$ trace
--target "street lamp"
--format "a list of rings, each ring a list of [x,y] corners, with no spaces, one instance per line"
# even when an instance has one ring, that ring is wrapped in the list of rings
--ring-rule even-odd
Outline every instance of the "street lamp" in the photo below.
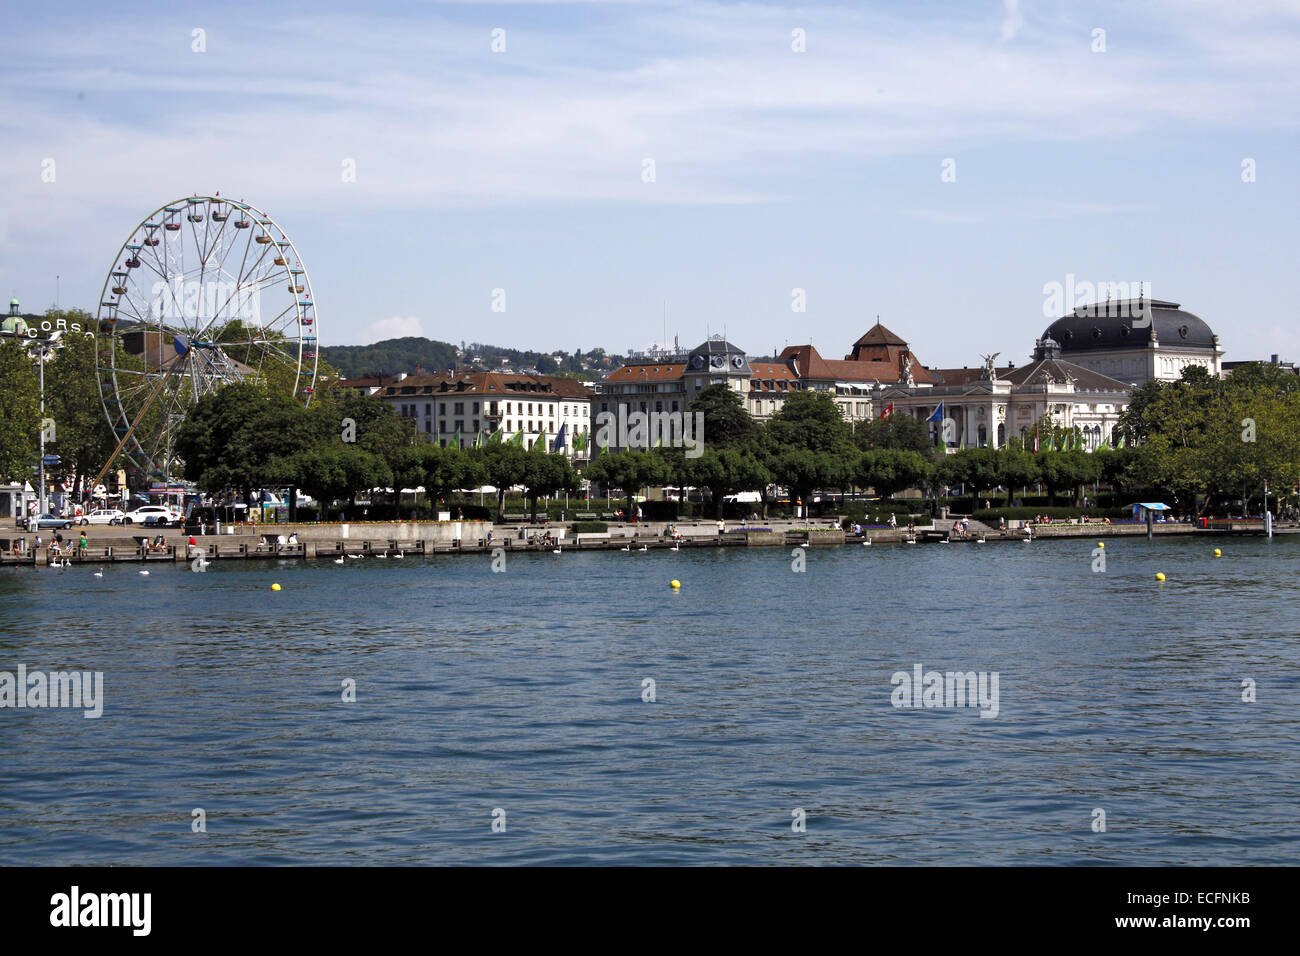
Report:
[[[62,331],[56,331],[43,341],[37,343],[39,365],[40,417],[40,457],[38,465],[38,517],[46,513],[45,448],[46,429],[45,424],[44,364],[46,360],[58,346],[58,339],[62,336]]]

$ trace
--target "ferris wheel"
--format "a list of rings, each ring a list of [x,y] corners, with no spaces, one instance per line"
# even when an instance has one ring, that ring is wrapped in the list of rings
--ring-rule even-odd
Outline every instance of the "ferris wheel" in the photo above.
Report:
[[[317,366],[317,317],[310,281],[299,253],[283,231],[263,210],[218,196],[190,196],[162,206],[137,225],[120,248],[105,281],[98,311],[97,362],[102,405],[119,441],[119,452],[149,477],[167,480],[180,472],[173,450],[176,431],[196,401],[228,382],[256,381],[309,405],[314,394]]]

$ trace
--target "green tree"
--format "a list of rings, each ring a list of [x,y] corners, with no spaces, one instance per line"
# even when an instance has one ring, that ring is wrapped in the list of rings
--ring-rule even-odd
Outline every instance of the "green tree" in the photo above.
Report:
[[[618,452],[601,454],[588,465],[584,476],[603,485],[608,489],[621,488],[627,497],[627,514],[633,514],[635,510],[633,498],[642,487],[663,484],[668,478],[668,469],[662,457],[650,451],[623,450]]]
[[[910,450],[928,457],[933,451],[933,443],[926,424],[914,416],[895,412],[888,417],[876,418],[858,425],[853,434],[855,443],[864,450],[885,449]]]
[[[703,413],[703,434],[694,436],[715,450],[752,447],[758,436],[758,425],[745,408],[740,396],[732,389],[721,383],[705,387],[692,401],[687,414]]]
[[[854,471],[854,481],[860,486],[873,488],[874,493],[884,498],[889,498],[901,491],[918,486],[924,482],[931,468],[929,456],[910,449],[890,448],[875,448],[863,452],[856,464]]]
[[[36,463],[39,452],[40,425],[38,376],[29,355],[16,341],[0,339],[0,480],[21,482],[33,479],[31,469]]]
[[[526,456],[526,466],[523,478],[532,521],[537,522],[537,503],[540,496],[575,490],[577,486],[577,477],[567,457],[562,454],[546,452],[546,443],[538,442]]]
[[[64,469],[71,472],[76,483],[83,477],[93,477],[107,463],[117,444],[117,438],[107,421],[100,398],[100,387],[96,361],[96,344],[92,338],[80,335],[64,337],[60,347],[46,366],[46,416],[55,421],[55,438],[52,450],[47,442],[47,450],[60,455]],[[88,327],[93,320],[88,314],[79,312],[58,313],[52,310],[47,317],[82,323]]]
[[[736,448],[717,449],[710,446],[697,458],[684,460],[685,484],[709,489],[716,517],[722,517],[723,500],[726,496],[740,492],[762,490],[771,480],[769,472],[753,453]]]
[[[504,504],[506,491],[509,487],[523,483],[527,473],[527,452],[513,442],[492,442],[470,453],[476,456],[488,482],[497,488],[497,521],[504,520]]]
[[[793,503],[806,506],[814,490],[818,488],[831,488],[842,487],[847,481],[846,458],[840,451],[820,451],[797,447],[785,447],[769,457],[768,468],[774,480],[787,488]]]
[[[781,409],[768,422],[765,429],[767,435],[776,448],[804,449],[808,451],[846,453],[852,446],[851,430],[833,399],[827,393],[807,390],[795,392],[786,398]]]

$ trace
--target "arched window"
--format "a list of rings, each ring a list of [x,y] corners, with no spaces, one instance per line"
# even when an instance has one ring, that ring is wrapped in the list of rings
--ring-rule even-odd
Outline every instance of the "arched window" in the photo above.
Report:
[[[986,425],[981,423],[978,427],[978,446],[982,448],[987,446],[987,437],[988,433]]]
[[[1000,448],[1006,444],[1006,428],[1005,423],[999,423],[997,430],[997,443]]]

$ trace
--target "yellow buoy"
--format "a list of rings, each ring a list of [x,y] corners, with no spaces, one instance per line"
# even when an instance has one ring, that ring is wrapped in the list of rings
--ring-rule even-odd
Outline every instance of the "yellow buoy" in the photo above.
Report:
[[[1105,548],[1105,543],[1100,541],[1097,543],[1097,547],[1103,549]]]
[[[1166,579],[1166,575],[1162,572],[1157,572],[1155,576],[1156,580],[1163,583]]]
[[[1216,548],[1213,553],[1215,557],[1221,557],[1222,551],[1221,553],[1221,549]]]
[[[681,585],[680,581],[674,578],[670,583],[670,587],[675,590],[680,589]]]
[[[280,591],[282,586],[278,583],[273,583],[271,587],[271,591]]]

